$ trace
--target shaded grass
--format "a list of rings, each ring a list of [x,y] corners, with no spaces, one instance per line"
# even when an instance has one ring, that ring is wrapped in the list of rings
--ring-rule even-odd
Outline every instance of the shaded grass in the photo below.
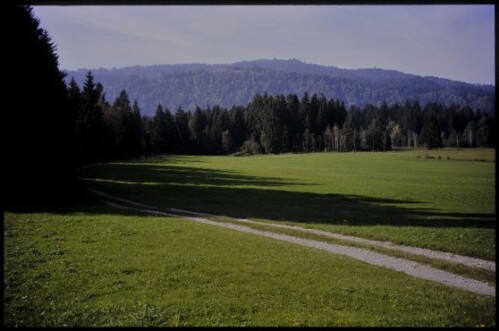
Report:
[[[404,274],[373,266],[341,256],[270,239],[172,218],[137,215],[103,206],[79,206],[87,212],[68,212],[71,208],[34,213],[6,213],[4,225],[4,324],[8,326],[278,326],[495,326],[495,298],[479,295],[410,277]]]
[[[465,255],[495,260],[495,162],[453,161],[442,159],[419,159],[414,156],[417,151],[377,153],[327,153],[241,157],[180,156],[168,155],[145,160],[95,165],[80,169],[83,181],[108,193],[159,207],[171,207],[235,217],[275,221],[332,231],[345,234],[440,250]],[[463,158],[469,150],[445,150],[450,155]],[[477,150],[488,158],[494,150]],[[476,150],[470,150],[470,160],[479,156]]]

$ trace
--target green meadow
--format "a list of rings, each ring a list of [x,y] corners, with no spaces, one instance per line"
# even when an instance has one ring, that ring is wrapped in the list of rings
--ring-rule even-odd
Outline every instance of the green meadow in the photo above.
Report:
[[[77,204],[29,211],[5,211],[4,219],[4,325],[9,326],[366,326],[464,327],[495,326],[496,298],[485,296],[424,280],[341,256],[276,240],[193,222],[180,218],[145,215],[111,207],[89,200]],[[383,153],[327,153],[274,155],[243,157],[225,156],[188,156],[166,155],[130,161],[98,164],[82,167],[79,174],[82,183],[117,196],[159,207],[171,207],[259,221],[261,229],[271,230],[267,223],[288,224],[436,249],[495,261],[495,153],[494,149],[446,150],[405,150]],[[446,270],[494,283],[492,274],[448,265]]]
[[[88,204],[49,212],[27,213],[6,213],[4,228],[4,325],[11,326],[322,326],[495,326],[495,297],[484,296],[423,280],[341,256],[284,242],[175,218],[137,215],[102,205]]]
[[[80,177],[89,185],[114,195],[160,207],[171,207],[267,222],[280,222],[333,231],[345,234],[434,249],[492,260],[495,260],[495,149],[468,149],[446,150],[422,150],[381,153],[327,153],[268,155],[245,157],[221,156],[163,156],[133,161],[92,165],[81,169]]]

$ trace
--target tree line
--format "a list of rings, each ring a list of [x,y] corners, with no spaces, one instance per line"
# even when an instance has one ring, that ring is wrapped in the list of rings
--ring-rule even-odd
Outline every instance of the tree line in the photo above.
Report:
[[[180,107],[173,112],[159,103],[153,116],[142,116],[137,101],[132,102],[124,89],[112,103],[106,100],[102,84],[96,83],[92,73],[88,72],[82,89],[72,78],[68,88],[68,98],[75,121],[73,136],[74,149],[79,163],[134,157],[146,154],[171,153],[194,154],[261,154],[295,152],[305,153],[310,152],[387,151],[395,147],[421,147],[425,148],[456,147],[489,147],[495,145],[494,137],[495,121],[487,113],[456,105],[446,106],[434,103],[421,108],[418,102],[407,102],[389,106],[385,103],[380,106],[367,105],[362,108],[352,106],[347,109],[342,101],[315,94],[309,96],[306,92],[300,99],[296,94],[280,95],[256,94],[247,106],[240,105],[229,108],[214,106],[187,111]]]

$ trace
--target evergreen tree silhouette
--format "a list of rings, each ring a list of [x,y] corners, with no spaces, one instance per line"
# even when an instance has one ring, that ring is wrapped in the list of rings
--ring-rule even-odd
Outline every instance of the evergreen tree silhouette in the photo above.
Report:
[[[30,6],[22,5],[9,5],[5,14],[11,19],[10,30],[6,50],[9,69],[7,73],[7,97],[14,101],[12,106],[4,109],[4,158],[4,200],[7,206],[31,206],[58,200],[62,196],[68,196],[67,191],[73,187],[74,167],[72,160],[72,148],[73,117],[67,106],[67,91],[64,82],[64,74],[59,70],[56,49],[47,32],[40,26],[40,22],[34,15]]]

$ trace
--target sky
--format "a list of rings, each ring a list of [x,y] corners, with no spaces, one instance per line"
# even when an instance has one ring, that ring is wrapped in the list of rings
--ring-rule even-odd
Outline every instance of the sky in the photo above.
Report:
[[[34,13],[55,44],[61,69],[73,70],[81,68],[116,68],[134,65],[198,63],[218,64],[260,59],[297,59],[304,62],[350,69],[365,68],[392,69],[423,76],[434,76],[478,84],[495,84],[495,48],[494,5],[463,5],[263,5],[159,6],[34,6]]]

